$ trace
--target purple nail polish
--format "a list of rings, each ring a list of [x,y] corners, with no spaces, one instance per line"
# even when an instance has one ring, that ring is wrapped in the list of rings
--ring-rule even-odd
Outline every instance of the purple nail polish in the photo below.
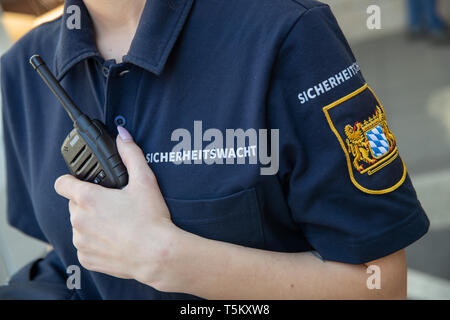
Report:
[[[121,126],[117,126],[117,128],[119,135],[121,139],[121,140],[125,142],[132,141],[133,139],[131,135],[125,128]]]

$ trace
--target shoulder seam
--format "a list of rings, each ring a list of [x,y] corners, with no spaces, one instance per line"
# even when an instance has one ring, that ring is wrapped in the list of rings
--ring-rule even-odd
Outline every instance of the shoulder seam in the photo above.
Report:
[[[329,5],[325,4],[323,4],[309,8],[307,8],[303,5],[294,0],[291,0],[291,1],[296,3],[301,6],[305,8],[306,10],[297,17],[292,25],[289,29],[286,34],[283,38],[280,44],[280,52],[281,50],[281,49],[294,28],[298,24],[302,17],[311,11],[318,8],[324,8],[328,7],[329,9]]]
[[[299,5],[308,10],[310,8],[308,8],[303,4],[302,4],[295,0],[291,0],[291,2],[293,2],[298,5]]]
[[[298,5],[299,5],[308,10],[314,8],[314,7],[309,8],[303,4],[299,2],[296,0],[290,0],[293,2],[297,4]],[[322,5],[317,5],[320,6],[325,4],[320,4]]]

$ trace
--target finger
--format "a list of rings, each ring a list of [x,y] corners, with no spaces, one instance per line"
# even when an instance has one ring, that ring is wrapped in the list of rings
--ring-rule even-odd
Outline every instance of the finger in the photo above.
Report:
[[[85,204],[89,204],[91,199],[95,198],[98,193],[102,191],[102,187],[91,183],[82,181],[76,178],[71,175],[63,175],[56,180],[54,186],[56,192],[60,195],[67,199],[75,201],[79,205]]]
[[[75,229],[79,231],[85,231],[86,227],[88,224],[86,223],[87,219],[86,215],[85,214],[81,214],[81,209],[73,200],[69,200],[70,224],[71,223],[73,229]]]
[[[100,257],[94,254],[88,253],[78,250],[77,252],[77,256],[80,263],[84,268],[88,270],[105,274],[118,278],[127,279],[131,279],[131,277],[125,272],[120,268],[120,263],[114,263],[114,260],[106,259]]]
[[[95,235],[80,231],[75,228],[72,228],[73,235],[72,236],[72,242],[74,247],[78,250],[100,257],[107,256],[108,248],[102,244],[104,243],[98,239]]]
[[[75,232],[82,234],[90,239],[97,239],[96,243],[101,242],[102,238],[99,237],[99,232],[98,228],[99,224],[99,220],[97,214],[93,214],[84,209],[80,206],[76,204],[73,200],[69,200],[70,221],[73,231],[73,236],[75,236]],[[94,242],[93,240],[92,244],[93,246]]]
[[[117,127],[119,134],[117,137],[117,144],[118,150],[123,162],[127,169],[130,183],[136,180],[149,177],[153,177],[153,173],[150,168],[141,149],[133,140],[131,135],[124,127],[119,126]]]
[[[74,200],[73,198],[75,187],[80,181],[74,177],[70,175],[63,175],[56,179],[54,186],[55,191],[60,195],[70,200]]]

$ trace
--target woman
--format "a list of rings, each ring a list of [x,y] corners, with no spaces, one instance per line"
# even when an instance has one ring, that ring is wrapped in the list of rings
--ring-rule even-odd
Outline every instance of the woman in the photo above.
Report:
[[[204,0],[151,0],[147,1],[69,0],[62,18],[38,27],[16,44],[2,59],[2,75],[10,221],[13,226],[52,245],[54,251],[15,277],[5,291],[13,295],[14,285],[27,279],[40,296],[79,299],[170,299],[191,298],[224,299],[369,299],[373,298],[402,299],[406,297],[406,265],[404,248],[427,232],[429,222],[418,201],[379,101],[364,81],[353,55],[328,6],[309,0],[208,1]],[[102,119],[111,133],[118,129],[117,147],[129,173],[129,183],[123,190],[112,190],[69,176],[59,150],[60,143],[71,128],[71,121],[25,60],[35,53],[42,55],[79,107],[92,118]],[[67,267],[82,265],[79,286],[72,290],[66,289]],[[369,265],[379,267],[382,283],[367,286]],[[53,283],[47,291],[40,283]]]

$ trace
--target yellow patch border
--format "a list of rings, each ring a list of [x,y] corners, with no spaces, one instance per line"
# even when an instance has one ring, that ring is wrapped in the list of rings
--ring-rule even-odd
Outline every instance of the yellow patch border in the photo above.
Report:
[[[351,181],[358,189],[366,193],[371,194],[378,195],[385,194],[391,192],[395,190],[403,184],[406,178],[407,170],[405,163],[402,160],[404,171],[401,179],[393,186],[389,188],[378,190],[374,190],[368,189],[362,186],[358,183],[354,177],[351,162],[350,156],[346,147],[340,135],[334,125],[328,112],[331,109],[356,96],[361,93],[367,89],[371,92],[377,101],[383,112],[384,112],[384,108],[375,94],[371,88],[366,83],[364,86],[344,97],[324,107],[323,111],[326,117],[328,123],[331,129],[337,138],[346,157],[348,169]],[[383,165],[368,173],[371,175],[396,159],[398,155],[398,149],[397,151],[392,152],[392,156],[389,156],[386,160],[390,158],[390,160],[385,162]]]
[[[380,169],[379,166],[382,165],[383,167],[393,161],[399,155],[397,147],[395,147],[395,149],[387,156],[385,156],[385,158],[373,165],[361,171],[361,174],[368,172],[369,175],[371,175],[376,172]],[[382,162],[386,162],[387,160],[387,164]]]

